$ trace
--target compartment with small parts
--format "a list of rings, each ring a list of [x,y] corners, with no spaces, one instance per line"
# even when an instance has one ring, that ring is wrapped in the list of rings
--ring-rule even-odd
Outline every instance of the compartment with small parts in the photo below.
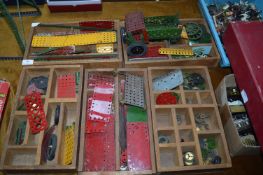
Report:
[[[121,33],[124,57],[125,65],[127,67],[147,67],[151,66],[188,65],[197,65],[216,66],[219,61],[219,55],[216,47],[205,21],[202,19],[179,19],[178,16],[159,16],[145,17],[142,12],[137,11],[129,13],[125,16],[125,20],[121,24]]]
[[[32,24],[29,36],[29,43],[25,49],[24,60],[33,60],[33,65],[46,65],[63,64],[67,65],[78,64],[83,64],[90,67],[101,67],[102,64],[105,67],[120,67],[122,63],[122,50],[120,34],[119,20],[95,20],[93,21],[67,22],[63,23],[36,23]]]
[[[78,143],[80,105],[81,101],[82,87],[83,67],[78,65],[67,66],[67,68],[63,66],[42,66],[38,67],[30,66],[24,68],[21,74],[15,102],[12,111],[3,153],[1,160],[1,169],[8,171],[15,171],[53,170],[57,171],[62,170],[76,170],[76,158]],[[75,96],[71,98],[67,97],[68,98],[59,97],[56,95],[59,90],[57,77],[61,75],[68,75],[72,73],[77,74],[76,78],[78,81],[74,82],[74,89]],[[72,83],[71,79],[65,79],[63,83]]]
[[[156,153],[157,172],[197,170],[214,169],[226,168],[231,167],[231,160],[229,155],[224,133],[219,114],[210,78],[207,67],[198,66],[192,67],[191,66],[185,67],[148,67],[149,84],[151,100],[152,114],[154,137],[154,141]],[[209,137],[210,135],[214,136],[216,141],[222,148],[218,149],[218,157],[213,157],[218,160],[213,160],[210,164],[206,163],[202,156],[203,152],[200,138]],[[162,105],[156,103],[158,94],[169,94],[174,93],[181,95],[178,103],[174,103],[171,99],[168,103],[169,98],[165,96],[158,100]],[[219,161],[220,159],[224,161]]]
[[[190,126],[191,128],[191,120],[189,110],[188,108],[176,108],[175,111],[176,115],[176,119],[177,125],[179,128],[189,127]]]
[[[218,130],[219,128],[217,115],[219,115],[215,113],[219,113],[214,109],[216,108],[210,107],[203,107],[205,108],[199,107],[201,108],[192,108],[193,110],[195,120],[196,130],[201,132],[207,130]]]
[[[82,116],[82,122],[80,140],[79,167],[78,168],[79,174],[93,174],[97,172],[114,173],[128,173],[151,174],[155,172],[155,165],[153,145],[151,118],[148,88],[147,69],[125,68],[116,70],[112,69],[85,69],[85,75]]]
[[[196,147],[194,146],[185,146],[181,147],[182,152],[182,156],[184,164],[184,166],[190,166],[199,165],[199,159],[198,161],[199,157],[197,155]]]
[[[254,132],[253,126],[250,121],[247,113],[245,108],[241,93],[237,86],[234,74],[229,74],[223,78],[218,86],[215,91],[216,95],[216,99],[218,102],[220,112],[228,145],[231,157],[243,155],[260,155],[260,145],[258,144],[256,136]]]
[[[159,130],[158,133],[158,140],[159,144],[165,144],[174,143],[176,142],[175,138],[175,134],[174,130]]]
[[[227,156],[225,151],[225,147],[223,146],[222,135],[221,133],[216,133],[218,134],[207,134],[199,135],[199,140],[202,156],[203,164],[206,165],[210,165],[223,164],[227,162]]]
[[[75,98],[78,94],[78,86],[80,83],[80,73],[77,68],[69,70],[66,68],[62,68],[54,70],[53,74],[53,78],[51,84],[51,88],[55,90],[51,92],[51,98]]]
[[[180,142],[183,142],[181,143],[186,142],[193,142],[194,141],[194,137],[192,129],[180,129],[179,132]]]
[[[185,92],[185,98],[186,104],[198,104],[197,96],[196,92]]]

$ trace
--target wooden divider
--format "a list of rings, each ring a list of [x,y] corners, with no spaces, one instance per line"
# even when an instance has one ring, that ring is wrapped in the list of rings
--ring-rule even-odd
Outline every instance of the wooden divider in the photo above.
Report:
[[[196,170],[214,169],[231,167],[231,161],[228,150],[224,134],[224,132],[217,106],[209,74],[207,68],[202,66],[174,67],[152,67],[148,68],[149,83],[151,98],[151,104],[153,124],[153,128],[155,145],[157,168],[157,172],[175,171]],[[184,74],[185,72],[192,73],[198,73],[205,79],[205,90],[185,90],[182,84],[174,90],[160,91],[153,91],[153,79],[174,70],[181,70]],[[221,164],[206,164],[202,157],[201,147],[199,141],[202,138],[207,138],[209,137],[214,138],[217,144],[217,151],[222,160]],[[179,94],[181,99],[178,104],[170,105],[156,105],[156,95],[163,93],[164,92],[174,92]],[[203,112],[209,114],[208,122],[209,126],[209,130],[198,130],[195,121],[195,115],[200,112]],[[191,151],[195,157],[193,165],[188,166],[184,165],[183,157],[184,153]],[[161,136],[164,135],[170,138],[170,143],[159,143],[159,136]],[[179,124],[177,120],[178,115],[182,117]]]
[[[81,126],[79,157],[79,164],[78,168],[79,174],[83,175],[100,174],[151,174],[156,172],[154,149],[152,129],[152,123],[150,108],[149,91],[148,82],[147,69],[133,68],[122,68],[118,69],[85,69],[85,77],[83,95],[82,117]],[[113,101],[114,107],[115,131],[115,142],[116,148],[115,146],[116,154],[116,171],[92,172],[84,171],[84,165],[85,153],[84,149],[85,143],[85,133],[86,113],[87,99],[87,95],[93,91],[87,87],[88,75],[91,73],[110,74],[114,76],[114,83],[115,81],[114,88],[115,88]],[[119,93],[120,95],[120,90],[119,83],[121,78],[120,73],[128,73],[136,75],[139,75],[143,76],[144,80],[145,97],[147,113],[148,117],[148,123],[150,143],[151,170],[135,171],[120,171],[120,152],[121,154],[119,139],[119,112],[120,98]]]
[[[46,66],[34,67],[32,66],[24,68],[21,74],[15,102],[13,107],[7,134],[4,145],[4,149],[1,161],[1,168],[6,171],[27,170],[31,171],[38,170],[53,170],[57,171],[64,170],[73,170],[77,168],[77,151],[78,147],[79,123],[82,91],[83,71],[83,66],[77,65],[66,66],[61,66]],[[45,94],[40,97],[43,99],[44,111],[50,128],[54,123],[54,114],[56,105],[60,104],[60,113],[59,122],[55,129],[54,134],[57,134],[57,147],[54,160],[45,162],[41,161],[42,147],[42,143],[44,135],[44,131],[32,135],[27,118],[27,113],[24,106],[23,110],[18,107],[24,104],[23,100],[26,94],[26,89],[31,78],[42,76],[48,76],[48,86]],[[57,71],[61,73],[59,75],[71,73],[80,72],[80,81],[78,87],[78,93],[76,94],[76,98],[57,98],[55,90],[57,85]],[[73,106],[73,114],[74,116],[73,121],[75,122],[74,137],[73,159],[71,165],[64,165],[61,159],[61,155],[63,155],[64,143],[64,134],[66,125],[65,121],[72,116],[67,115],[65,112],[66,106]],[[25,121],[26,123],[25,138],[22,144],[15,144],[14,139],[16,139],[17,130],[18,126],[21,121]]]
[[[158,43],[164,47],[173,48],[190,48],[200,46],[212,46],[211,52],[210,53],[208,57],[204,58],[196,58],[192,57],[186,58],[181,58],[175,59],[174,57],[173,59],[171,55],[168,55],[168,59],[158,59],[158,58],[143,60],[131,60],[128,58],[127,51],[127,44],[123,43],[122,42],[123,48],[124,61],[125,67],[139,67],[144,68],[157,66],[190,66],[197,65],[213,67],[218,65],[220,58],[218,51],[209,29],[205,20],[197,18],[189,19],[191,18],[187,19],[180,19],[180,24],[184,24],[190,22],[198,23],[204,25],[207,31],[211,36],[211,42],[206,44],[205,43],[199,44],[195,44],[189,45],[186,40],[181,40],[175,44],[172,44],[165,40],[165,41],[161,42],[157,42]],[[125,26],[123,20],[120,24],[121,28]],[[156,42],[152,42],[150,43],[156,45]]]

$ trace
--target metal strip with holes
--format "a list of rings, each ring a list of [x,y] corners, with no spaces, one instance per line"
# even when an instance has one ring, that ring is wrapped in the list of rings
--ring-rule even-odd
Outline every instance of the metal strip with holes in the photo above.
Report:
[[[61,36],[33,36],[32,43],[32,47],[60,47],[76,45],[83,45],[94,44],[111,43],[115,43],[116,41],[117,35],[116,37],[116,32],[112,31],[113,32],[100,32],[90,33],[80,34]]]
[[[187,49],[171,48],[160,48],[159,50],[159,54],[175,55],[191,55],[191,56],[195,54],[193,52],[192,49]]]

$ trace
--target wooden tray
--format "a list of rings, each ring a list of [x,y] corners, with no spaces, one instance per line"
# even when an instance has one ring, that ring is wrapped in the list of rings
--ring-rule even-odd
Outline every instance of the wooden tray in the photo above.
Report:
[[[148,83],[147,69],[129,68],[121,68],[116,70],[112,69],[85,69],[85,79],[84,84],[82,113],[80,141],[79,158],[79,164],[78,168],[79,174],[108,174],[151,174],[156,172],[154,149],[152,130],[150,106],[149,92]],[[120,171],[120,155],[119,132],[119,112],[115,112],[114,116],[115,120],[115,136],[116,142],[115,140],[116,160],[116,171],[95,172],[90,172],[84,171],[84,158],[85,132],[86,114],[87,98],[89,94],[93,92],[93,90],[88,88],[87,85],[88,75],[91,73],[101,73],[107,75],[114,75],[115,91],[113,101],[113,106],[114,104],[115,111],[119,111],[120,101],[120,87],[119,85],[120,81],[123,77],[123,73],[129,73],[135,75],[139,75],[144,77],[145,99],[148,117],[148,123],[150,143],[151,170],[137,171]]]
[[[129,60],[128,57],[126,50],[127,50],[127,45],[123,43],[122,42],[123,48],[123,50],[125,67],[140,67],[161,66],[190,66],[197,65],[213,67],[213,66],[217,66],[220,59],[219,52],[218,54],[217,48],[214,41],[212,37],[211,38],[211,42],[206,44],[193,44],[190,46],[189,45],[186,40],[182,39],[175,44],[171,44],[167,41],[163,41],[162,43],[157,43],[157,44],[166,47],[176,48],[185,47],[189,48],[189,47],[206,46],[212,46],[211,53],[210,51],[209,57],[203,58],[174,58],[173,59],[171,55],[168,55],[168,59],[160,59],[156,58],[151,60]],[[210,31],[204,19],[194,18],[196,19],[180,19],[180,24],[184,24],[189,22],[193,22],[205,25],[206,28],[208,33],[210,33]],[[122,21],[120,26],[124,27],[124,22]],[[150,44],[156,44],[156,43],[157,42],[153,42]]]
[[[82,88],[83,74],[83,67],[79,65],[71,65],[66,67],[61,65],[62,66],[39,66],[41,67],[30,66],[23,69],[21,75],[14,105],[12,111],[4,145],[3,154],[1,160],[1,169],[8,171],[13,171],[24,170],[28,171],[39,170],[50,170],[54,171],[65,170],[76,170],[79,127]],[[29,123],[27,119],[27,113],[25,109],[20,110],[19,106],[23,103],[29,81],[34,77],[38,77],[39,76],[48,76],[48,86],[45,95],[40,96],[42,97],[44,104],[44,110],[49,127],[54,124],[54,116],[56,105],[60,105],[60,116],[58,125],[56,127],[54,132],[57,136],[57,147],[55,157],[52,161],[43,162],[41,159],[42,142],[44,135],[44,131],[34,134],[31,133]],[[69,73],[74,73],[76,72],[80,72],[80,81],[78,87],[77,85],[78,91],[75,98],[57,98],[57,76]],[[66,126],[74,122],[75,122],[73,152],[73,157],[71,165],[64,165],[63,160],[65,133]],[[20,145],[15,143],[16,135],[19,124],[22,120],[27,122],[26,127],[24,141]]]
[[[152,112],[156,156],[157,172],[176,171],[194,170],[215,169],[231,167],[231,160],[229,154],[224,132],[222,125],[209,74],[206,67],[198,66],[192,67],[156,67],[148,69]],[[182,84],[174,90],[164,91],[153,91],[153,79],[176,69],[180,69],[184,73],[199,73],[205,80],[205,90],[185,90]],[[205,164],[203,160],[199,140],[203,138],[207,138],[211,137],[215,139],[218,146],[217,149],[218,153],[222,160],[220,164]],[[176,92],[180,97],[176,105],[156,105],[156,97],[163,92]],[[195,119],[195,115],[200,112],[209,114],[208,122],[209,128],[208,130],[197,130]],[[183,154],[189,151],[195,154],[195,162],[193,165],[189,166],[184,165]],[[159,143],[158,137],[162,135],[170,137],[170,142],[165,144],[163,143]],[[177,115],[181,115],[181,123],[177,122]]]
[[[32,25],[24,56],[24,60],[34,60],[33,64],[34,65],[55,65],[66,64],[64,65],[73,64],[81,64],[87,67],[98,68],[102,67],[111,68],[120,67],[122,64],[122,48],[121,43],[120,34],[119,20],[112,20],[114,23],[114,29],[116,32],[117,37],[117,41],[114,45],[114,53],[105,54],[111,58],[103,58],[104,53],[85,53],[65,55],[47,55],[35,56],[31,54],[41,50],[45,48],[37,48],[31,47],[31,43],[34,35],[41,33],[58,32],[68,32],[73,31],[77,33],[81,31],[78,29],[74,29],[74,30],[66,28],[46,27],[41,27],[37,25],[36,26]],[[66,25],[79,26],[79,22],[68,22],[66,23],[42,23],[40,24],[57,25]],[[54,60],[47,61],[41,60],[35,60],[33,58],[45,59],[49,58]],[[81,46],[81,48],[86,49],[85,46]],[[103,21],[101,20],[95,20],[98,21]],[[96,45],[89,45],[92,46]],[[106,21],[108,20],[103,20]]]

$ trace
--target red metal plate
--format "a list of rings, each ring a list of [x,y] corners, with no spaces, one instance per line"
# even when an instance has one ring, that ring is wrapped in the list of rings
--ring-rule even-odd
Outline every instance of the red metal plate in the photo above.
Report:
[[[76,96],[76,90],[75,75],[73,74],[68,74],[66,75],[62,75],[58,76],[57,81],[57,97],[60,98],[75,98]]]
[[[105,126],[106,126],[104,122],[99,122],[90,120],[90,110],[92,99],[91,97],[88,97],[87,104],[86,120],[86,128],[85,132],[87,133],[100,132],[104,132],[105,130]]]
[[[168,56],[167,55],[163,55],[159,54],[159,49],[163,46],[148,46],[148,48],[146,54],[144,56],[140,56],[140,58],[142,58],[147,59],[145,58],[152,59],[156,59],[154,58],[163,59],[168,59]],[[137,57],[129,57],[129,59],[133,59]]]
[[[114,29],[114,22],[112,21],[83,21],[85,22],[81,22],[80,21],[79,26],[88,27],[92,27],[100,29]]]
[[[0,124],[3,116],[7,99],[10,86],[10,83],[8,82],[0,82]]]
[[[101,133],[96,133],[86,134],[85,137],[85,156],[84,167],[84,171],[114,171],[116,166],[115,163],[115,146],[114,123],[114,119],[111,119],[110,121],[105,128],[105,132]]]
[[[133,171],[144,170],[151,170],[151,160],[149,134],[148,127],[147,123],[143,122],[127,122],[127,150],[128,166],[129,170]]]
[[[46,55],[65,55],[75,53],[75,46],[68,46],[66,47],[58,48],[58,49],[51,51],[45,54]]]
[[[134,12],[127,14],[125,17],[125,25],[127,32],[134,32],[141,31],[145,30],[144,17],[143,13],[141,12]]]
[[[25,96],[25,99],[24,97],[27,113],[28,119],[32,134],[35,134],[43,130],[47,129],[48,125],[44,111],[42,102],[41,98],[41,94],[37,92],[34,92],[30,94]]]
[[[112,119],[111,113],[112,105],[112,101],[114,90],[114,88],[109,85],[103,84],[101,85],[97,84],[99,85],[94,88],[94,93],[92,98],[90,110],[89,117],[90,120],[106,122],[108,122],[111,117]]]
[[[95,87],[96,86],[105,84],[106,85],[111,85],[112,88],[114,85],[114,77],[111,75],[104,75],[96,73],[89,73],[88,76],[88,87],[91,88]]]

